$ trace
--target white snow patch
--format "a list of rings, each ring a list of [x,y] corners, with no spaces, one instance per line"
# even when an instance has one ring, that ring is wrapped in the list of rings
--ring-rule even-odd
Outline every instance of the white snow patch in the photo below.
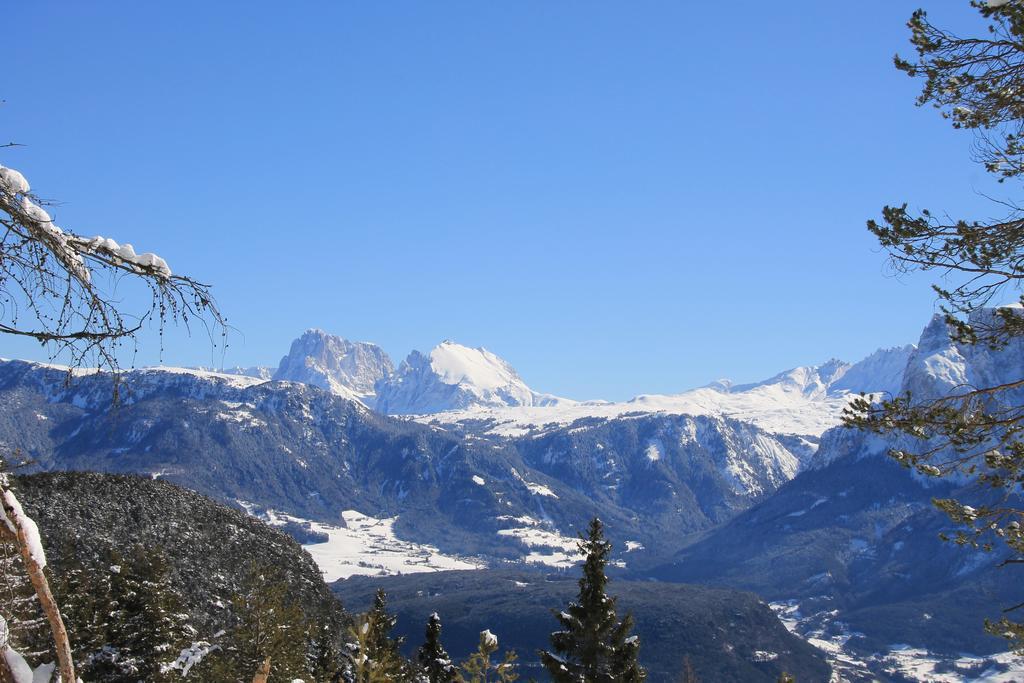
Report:
[[[6,524],[9,530],[15,534],[22,533],[30,555],[41,568],[45,568],[47,562],[37,525],[24,511],[13,491],[6,488],[3,492],[4,509],[0,510],[1,521]],[[5,510],[9,507],[14,519],[9,519]]]
[[[289,521],[310,525],[311,530],[328,535],[328,542],[302,545],[320,568],[327,583],[357,575],[381,576],[449,570],[485,569],[484,563],[459,558],[443,554],[435,547],[399,539],[394,532],[394,525],[399,517],[375,518],[353,510],[341,513],[346,526],[340,527],[303,519],[270,510],[263,516],[270,525],[281,525]],[[254,508],[251,504],[238,501],[248,512]]]
[[[541,527],[541,522],[526,517],[529,521],[530,526],[505,529],[498,530],[498,535],[515,538],[532,550],[523,558],[525,562],[563,568],[573,567],[581,557],[578,551],[578,540],[564,536],[555,531],[547,530]]]
[[[962,683],[966,681],[979,681],[985,683],[1011,683],[1024,680],[1024,660],[1010,652],[982,657],[969,654],[941,655],[923,649],[900,644],[890,646],[888,651],[864,657],[853,654],[847,644],[851,639],[863,635],[851,631],[838,618],[840,613],[836,610],[809,615],[801,614],[798,600],[771,603],[770,606],[788,630],[823,651],[833,668],[832,683],[839,683],[848,680],[878,680],[879,676],[942,683]]]
[[[661,454],[664,448],[663,444],[658,439],[652,439],[648,444],[645,451],[645,455],[650,462],[656,462],[661,459]]]
[[[220,646],[212,645],[208,642],[204,641],[196,641],[189,646],[181,650],[178,657],[172,662],[161,666],[161,672],[166,673],[173,670],[178,670],[183,678],[186,677],[192,668],[200,663],[206,656],[212,652],[220,649]]]
[[[524,485],[532,494],[550,497],[557,499],[558,497],[548,486],[531,482],[527,480],[520,474],[516,468],[512,468],[511,471],[514,477]]]

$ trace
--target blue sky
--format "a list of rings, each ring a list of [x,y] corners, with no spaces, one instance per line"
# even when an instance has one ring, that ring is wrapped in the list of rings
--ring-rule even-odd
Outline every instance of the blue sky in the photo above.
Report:
[[[0,162],[23,171],[41,196],[61,202],[53,213],[60,224],[83,234],[103,234],[164,256],[175,270],[209,282],[235,329],[225,365],[276,364],[294,337],[309,326],[380,344],[398,360],[414,347],[425,351],[444,338],[488,348],[509,360],[534,388],[572,397],[622,399],[643,392],[674,392],[726,376],[745,382],[834,356],[854,360],[881,346],[913,342],[935,308],[927,277],[892,278],[863,223],[884,204],[901,202],[968,215],[995,211],[978,192],[1002,193],[969,158],[970,138],[913,103],[918,86],[890,65],[893,52],[909,53],[905,21],[920,2],[714,3],[517,0],[466,2],[141,3],[33,2],[5,7],[5,74],[0,91],[0,137],[26,146],[1,151]],[[163,360],[176,365],[219,363],[204,336],[168,335]],[[938,23],[971,31],[978,24],[966,2],[928,2]],[[0,356],[46,358],[38,347],[3,339]],[[149,333],[134,363],[157,363],[160,343]]]

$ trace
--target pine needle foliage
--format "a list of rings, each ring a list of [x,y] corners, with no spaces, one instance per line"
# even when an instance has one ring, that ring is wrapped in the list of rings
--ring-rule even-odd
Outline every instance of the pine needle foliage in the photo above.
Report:
[[[197,674],[200,679],[214,683],[233,683],[237,681],[249,681],[267,658],[271,659],[271,681],[289,681],[309,678],[307,654],[307,626],[304,622],[302,611],[289,596],[288,585],[281,570],[254,562],[247,569],[238,591],[231,598],[231,608],[234,619],[233,627],[218,644],[220,650],[204,659]]]
[[[565,611],[552,611],[562,629],[551,634],[552,652],[544,651],[540,653],[542,663],[555,683],[637,683],[646,679],[646,672],[638,663],[639,637],[629,635],[633,627],[633,618],[629,615],[620,621],[616,614],[615,598],[608,596],[606,591],[608,580],[605,571],[613,545],[604,537],[603,523],[595,517],[589,524],[587,535],[581,538],[578,545],[580,553],[585,557],[577,600],[570,603]]]
[[[435,612],[430,615],[427,623],[424,642],[417,651],[416,660],[422,675],[428,683],[450,683],[456,680],[457,670],[441,641],[442,624],[439,615]]]
[[[891,395],[878,402],[864,396],[852,402],[843,419],[846,426],[898,437],[890,453],[895,460],[927,477],[965,479],[978,485],[978,501],[939,499],[934,503],[961,527],[950,539],[963,546],[1006,554],[1002,564],[1024,564],[1024,377],[1011,382],[961,387],[948,397]],[[934,286],[953,342],[965,348],[982,346],[997,350],[1019,342],[1024,334],[1024,311],[1013,307],[987,308],[1012,294],[1024,306],[1024,210],[1012,199],[992,200],[1000,217],[982,220],[952,217],[925,209],[911,212],[907,203],[883,207],[880,220],[869,220],[867,226],[888,253],[891,266],[897,272],[936,271],[943,279]],[[1024,177],[1024,4],[1018,0],[973,0],[969,3],[980,15],[985,29],[964,37],[933,24],[924,10],[915,11],[908,22],[915,58],[895,57],[895,67],[923,83],[917,104],[934,106],[954,127],[974,133],[974,158],[1003,183]],[[1009,613],[1023,604],[1005,610],[1009,615],[987,626],[994,633],[1006,637],[1012,646],[1024,653],[1024,625],[1010,620]]]
[[[506,651],[504,661],[497,663],[491,662],[491,657],[498,649],[498,638],[488,630],[480,632],[478,648],[461,666],[461,670],[456,679],[459,683],[511,683],[519,678],[516,662],[517,656],[513,650]]]

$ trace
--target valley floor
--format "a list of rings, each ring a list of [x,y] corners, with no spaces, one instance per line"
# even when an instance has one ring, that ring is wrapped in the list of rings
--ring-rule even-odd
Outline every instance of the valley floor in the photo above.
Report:
[[[860,653],[850,644],[858,635],[840,620],[838,610],[821,611],[813,614],[802,614],[799,601],[791,600],[770,605],[788,630],[824,652],[833,668],[832,683],[858,683],[862,681],[893,680],[926,681],[937,683],[962,683],[969,681],[984,683],[1018,683],[1024,680],[1024,660],[1011,653],[980,656],[963,653],[957,656],[947,656],[900,644],[893,644],[888,652],[871,654]]]

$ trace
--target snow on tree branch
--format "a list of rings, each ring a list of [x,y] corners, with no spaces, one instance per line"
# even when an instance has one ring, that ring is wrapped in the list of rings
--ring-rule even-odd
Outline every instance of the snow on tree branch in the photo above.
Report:
[[[208,328],[224,329],[224,323],[207,285],[174,273],[164,259],[153,252],[137,253],[133,245],[102,236],[83,237],[57,225],[20,171],[0,165],[0,332],[29,337],[49,346],[52,355],[68,354],[72,368],[91,362],[101,368],[117,370],[116,350],[123,340],[134,338],[148,320],[155,319],[161,332],[168,320],[188,325],[197,318]],[[146,284],[151,291],[150,309],[131,314],[124,310],[122,300],[113,296],[113,289],[125,276]]]

